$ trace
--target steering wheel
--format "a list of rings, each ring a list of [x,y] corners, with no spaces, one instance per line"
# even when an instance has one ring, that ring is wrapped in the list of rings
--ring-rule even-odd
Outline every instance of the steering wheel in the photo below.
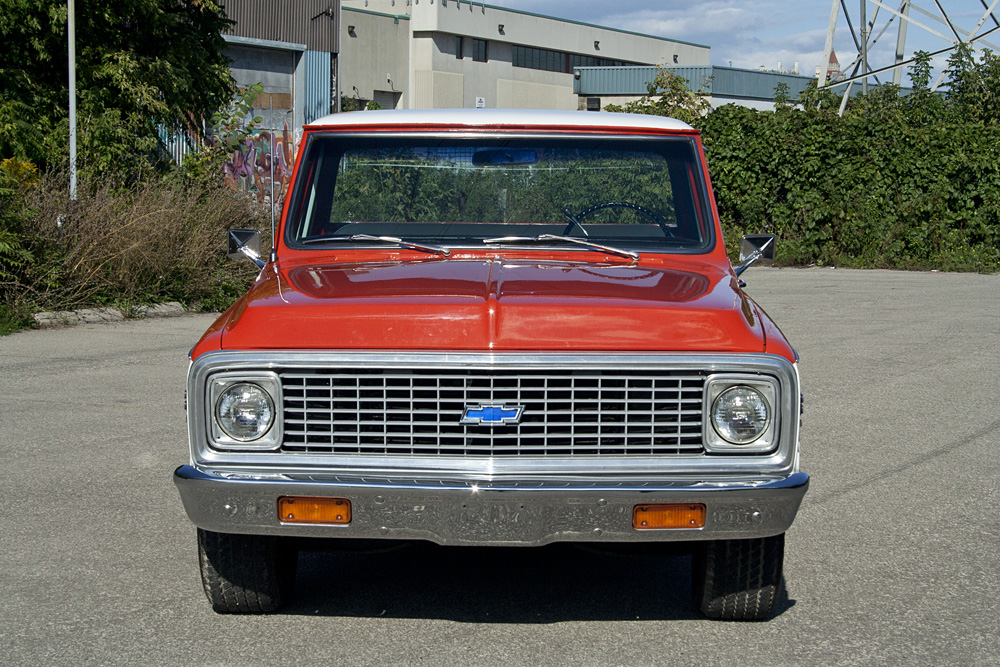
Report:
[[[568,209],[564,209],[564,213],[571,221],[562,234],[568,234],[575,225],[583,230],[580,220],[589,215],[598,211],[610,208],[624,208],[633,210],[643,214],[656,222],[666,237],[674,238],[674,234],[669,228],[666,221],[660,215],[653,211],[642,206],[626,201],[618,201],[614,202],[608,202],[594,206],[574,215]]]

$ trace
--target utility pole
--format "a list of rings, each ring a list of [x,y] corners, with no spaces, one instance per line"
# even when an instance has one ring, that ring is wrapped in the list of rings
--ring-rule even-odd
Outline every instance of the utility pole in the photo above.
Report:
[[[69,78],[69,141],[70,163],[70,200],[75,202],[77,198],[77,148],[76,125],[76,63],[75,40],[75,0],[68,0],[68,56]]]

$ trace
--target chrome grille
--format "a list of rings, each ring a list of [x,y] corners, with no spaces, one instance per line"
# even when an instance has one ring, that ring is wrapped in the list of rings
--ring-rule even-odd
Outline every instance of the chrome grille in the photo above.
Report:
[[[281,372],[284,428],[282,451],[315,454],[493,457],[540,456],[636,456],[702,454],[702,405],[704,373],[687,371],[512,369],[488,370],[445,368],[395,369],[351,368],[334,371],[304,372],[300,370]],[[475,404],[507,404],[525,407],[518,425],[461,425],[464,409]]]

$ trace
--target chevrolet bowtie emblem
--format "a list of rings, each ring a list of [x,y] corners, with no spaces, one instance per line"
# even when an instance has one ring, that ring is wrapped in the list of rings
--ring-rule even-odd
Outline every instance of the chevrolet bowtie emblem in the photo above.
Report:
[[[519,424],[524,407],[520,405],[490,404],[477,404],[466,407],[460,424],[481,425],[514,425]]]

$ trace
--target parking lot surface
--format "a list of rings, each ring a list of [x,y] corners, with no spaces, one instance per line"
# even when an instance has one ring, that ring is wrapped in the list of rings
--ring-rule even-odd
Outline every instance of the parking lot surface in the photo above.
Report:
[[[227,665],[731,665],[998,664],[1000,654],[1000,276],[755,267],[745,274],[750,295],[776,320],[800,353],[805,400],[801,460],[813,483],[786,541],[786,590],[775,618],[767,623],[725,623],[700,619],[689,603],[690,558],[682,554],[616,553],[559,545],[533,549],[445,548],[427,544],[377,552],[302,554],[295,603],[278,616],[244,617],[214,615],[200,588],[194,528],[184,514],[170,475],[187,457],[183,390],[188,350],[214,318],[203,315],[24,332],[0,338],[0,597],[0,663],[13,665],[172,664]]]

